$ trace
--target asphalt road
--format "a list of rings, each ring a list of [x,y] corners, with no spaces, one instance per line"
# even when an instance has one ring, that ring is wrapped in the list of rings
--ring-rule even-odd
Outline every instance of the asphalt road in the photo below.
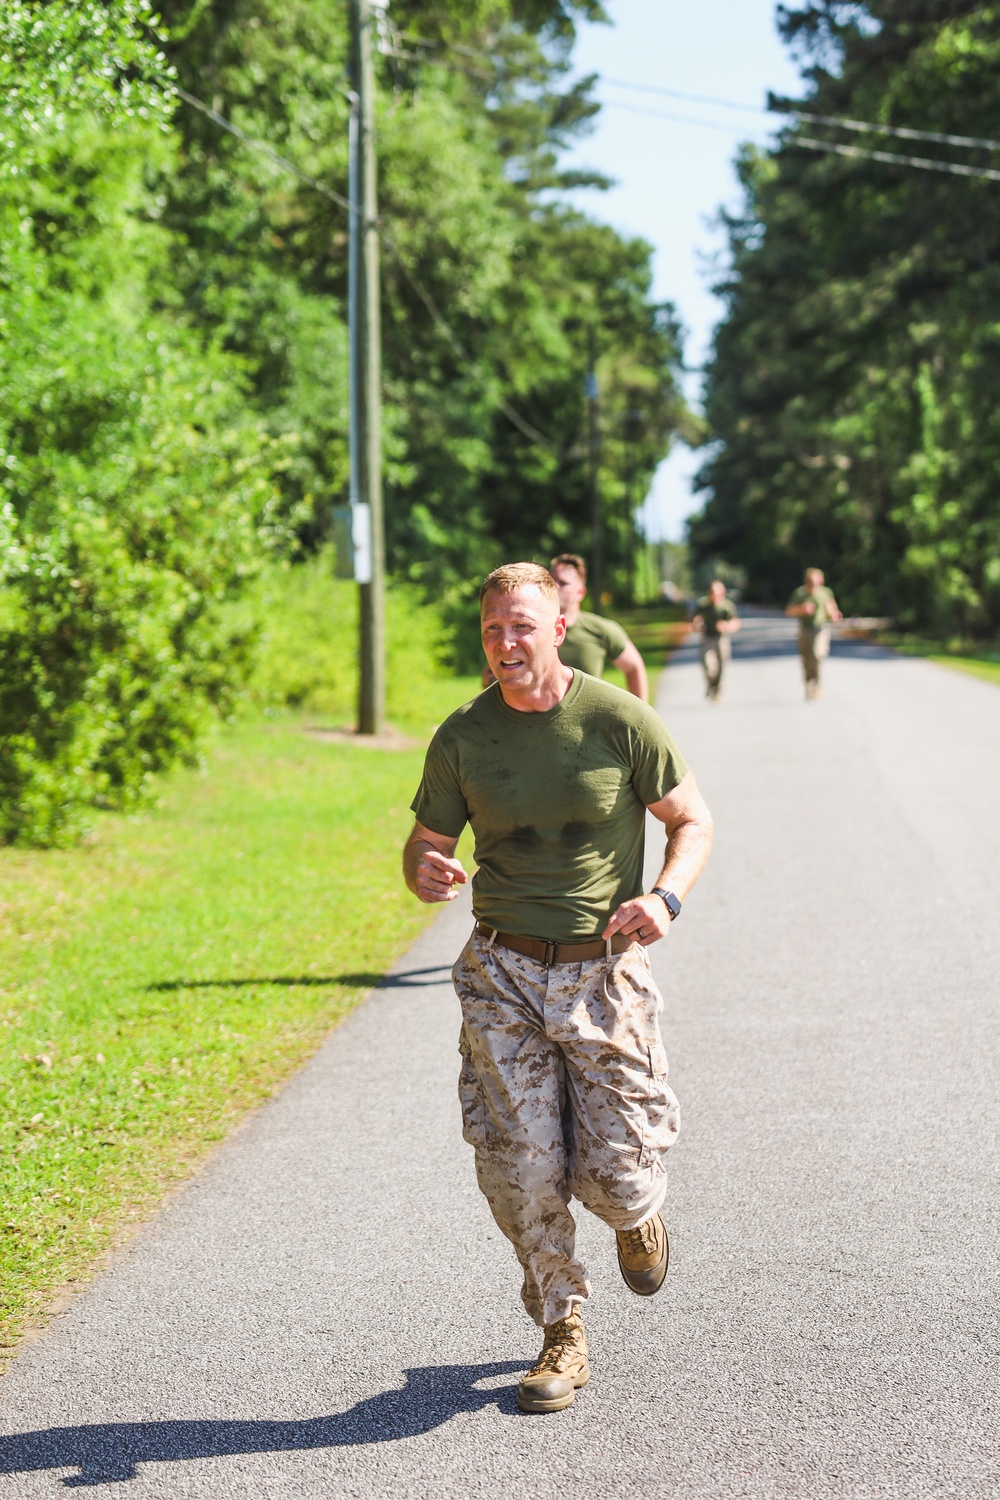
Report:
[[[684,1119],[667,1206],[674,1260],[662,1295],[635,1300],[618,1279],[611,1233],[584,1214],[580,1236],[596,1287],[588,1318],[594,1378],[569,1412],[541,1418],[517,1414],[512,1390],[538,1338],[519,1307],[514,1261],[478,1194],[455,1100],[457,1015],[447,970],[469,927],[468,909],[448,908],[390,979],[273,1102],[257,1114],[15,1364],[0,1389],[0,1495],[35,1498],[78,1486],[129,1498],[524,1497],[528,1500],[918,1497],[994,1497],[1000,1492],[996,1365],[998,1147],[996,990],[1000,956],[1000,690],[989,684],[845,642],[830,661],[823,701],[804,703],[786,624],[748,621],[721,705],[705,704],[694,654],[687,650],[663,677],[660,708],[696,770],[718,821],[711,867],[655,959],[667,999],[665,1034]]]

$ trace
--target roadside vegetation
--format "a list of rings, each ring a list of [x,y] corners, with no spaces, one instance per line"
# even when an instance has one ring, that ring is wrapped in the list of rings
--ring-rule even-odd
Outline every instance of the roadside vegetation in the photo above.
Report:
[[[748,593],[762,602],[783,603],[808,564],[823,567],[847,613],[894,618],[898,629],[945,642],[956,636],[995,652],[1000,634],[1000,515],[996,478],[1000,454],[1000,414],[994,394],[1000,377],[1000,261],[1000,194],[984,175],[988,154],[948,137],[1000,139],[1000,11],[977,0],[805,0],[778,8],[778,24],[803,71],[801,96],[779,102],[808,116],[789,119],[772,148],[744,147],[738,161],[745,194],[741,211],[727,216],[729,263],[718,289],[726,304],[709,369],[706,408],[711,440],[701,477],[708,503],[691,528],[696,561],[720,557],[745,569]],[[942,169],[925,170],[866,157],[868,151],[918,157]],[[833,127],[836,118],[872,123],[868,132]]]
[[[11,0],[0,16],[0,843],[70,847],[102,811],[140,809],[166,768],[196,761],[203,738],[258,677],[268,581],[276,566],[300,564],[322,552],[348,485],[346,270],[347,99],[348,6],[321,0],[167,0],[154,12],[148,0]],[[672,308],[653,299],[650,246],[573,209],[564,190],[603,178],[560,168],[560,150],[583,134],[598,108],[591,80],[573,80],[572,47],[579,18],[606,19],[599,0],[398,0],[377,18],[379,204],[383,238],[384,469],[389,575],[448,616],[447,648],[457,669],[477,660],[470,579],[515,556],[550,556],[586,535],[590,484],[586,371],[594,371],[601,396],[600,460],[608,586],[621,597],[639,548],[634,511],[677,433],[699,435],[679,388],[683,339]],[[285,652],[288,701],[307,701],[318,653],[301,663],[295,646]],[[326,675],[328,707],[344,700],[345,684]]]
[[[1000,685],[1000,649],[988,649],[960,638],[944,642],[920,636],[888,632],[879,637],[884,643],[905,655],[918,656]]]
[[[404,891],[398,861],[427,738],[441,719],[479,687],[439,666],[440,630],[432,611],[416,608],[406,592],[390,601],[392,749],[371,748],[321,734],[351,724],[355,592],[317,564],[290,577],[278,571],[267,580],[269,631],[252,701],[210,738],[201,767],[177,769],[161,781],[158,804],[139,815],[104,814],[90,840],[77,849],[0,852],[0,1203],[0,1344],[7,1350],[58,1289],[83,1277],[96,1256],[194,1167],[244,1112],[272,1092],[373,985],[432,914]]]

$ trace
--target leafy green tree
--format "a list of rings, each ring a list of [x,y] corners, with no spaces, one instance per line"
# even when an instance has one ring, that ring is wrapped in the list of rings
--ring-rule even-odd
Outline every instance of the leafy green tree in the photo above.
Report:
[[[454,590],[460,608],[463,581],[514,552],[538,554],[589,538],[585,382],[593,340],[606,393],[602,486],[609,493],[609,558],[623,580],[633,536],[632,513],[685,414],[678,390],[679,334],[672,311],[650,302],[649,249],[560,206],[556,193],[583,179],[559,172],[558,151],[585,128],[596,109],[588,85],[566,82],[576,17],[602,18],[598,4],[490,3],[394,4],[379,60],[387,518],[392,569],[434,591]],[[258,409],[273,431],[297,434],[299,462],[287,475],[286,498],[306,546],[317,543],[346,487],[345,218],[328,198],[190,109],[178,118],[185,139],[182,172],[168,184],[168,218],[188,247],[175,266],[177,294],[190,314],[246,359]],[[346,13],[313,0],[214,0],[196,12],[167,3],[171,57],[182,86],[321,181],[342,187],[346,179]]]
[[[53,115],[40,107],[22,134],[9,134],[0,199],[0,839],[55,844],[76,836],[92,806],[128,806],[143,794],[151,773],[192,752],[208,711],[225,705],[240,677],[254,625],[234,606],[246,578],[255,571],[275,529],[273,471],[281,458],[246,419],[239,369],[233,360],[151,304],[153,287],[164,280],[172,246],[146,182],[150,167],[170,168],[160,85],[120,87],[101,72],[108,29],[94,40],[98,60],[88,59],[86,26],[103,6],[17,7],[3,19],[37,21],[21,35],[21,75],[52,95]],[[140,65],[146,49],[109,8],[109,27],[123,67]]]
[[[781,600],[809,562],[828,567],[849,607],[941,632],[996,633],[1000,626],[1000,511],[997,496],[1000,425],[992,393],[1000,376],[999,196],[995,182],[807,151],[796,143],[803,136],[975,165],[993,160],[949,145],[850,135],[808,122],[787,127],[773,152],[744,151],[740,165],[746,195],[744,211],[729,221],[731,271],[721,289],[728,308],[717,335],[706,404],[714,448],[701,476],[708,503],[691,527],[695,553],[743,564],[758,596]],[[783,10],[784,33],[802,57],[808,88],[803,108],[819,113],[959,135],[1000,137],[1000,10],[959,0],[873,0],[867,5],[828,2]]]

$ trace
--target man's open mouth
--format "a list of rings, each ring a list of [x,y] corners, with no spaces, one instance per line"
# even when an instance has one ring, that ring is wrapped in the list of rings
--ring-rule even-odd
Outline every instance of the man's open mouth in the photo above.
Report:
[[[508,661],[501,661],[500,664],[501,668],[506,669],[513,669],[524,665],[523,659],[516,659]]]

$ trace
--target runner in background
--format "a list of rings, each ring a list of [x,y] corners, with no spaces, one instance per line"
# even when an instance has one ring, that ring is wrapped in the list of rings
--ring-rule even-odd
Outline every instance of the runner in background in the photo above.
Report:
[[[785,610],[786,616],[799,619],[798,648],[803,668],[807,701],[819,698],[821,664],[830,653],[830,623],[842,620],[842,615],[831,590],[826,586],[822,570],[812,567],[806,569],[804,584],[794,591]]]
[[[601,678],[608,658],[624,674],[628,691],[644,702],[648,700],[648,682],[643,658],[623,627],[613,621],[583,610],[581,606],[586,594],[586,563],[580,555],[565,553],[553,558],[550,569],[558,591],[560,608],[566,622],[566,636],[559,653],[562,664]]]
[[[710,701],[718,701],[721,694],[723,675],[731,653],[729,637],[741,628],[733,602],[727,598],[725,585],[717,578],[710,583],[707,595],[698,601],[692,621],[693,628],[701,632],[700,657],[706,681],[706,695]]]

